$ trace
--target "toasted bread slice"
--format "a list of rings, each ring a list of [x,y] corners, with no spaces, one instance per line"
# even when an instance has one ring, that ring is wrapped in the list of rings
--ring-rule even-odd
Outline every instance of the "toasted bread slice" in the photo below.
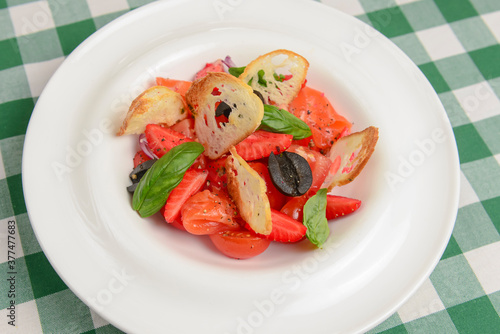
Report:
[[[155,86],[146,90],[137,97],[131,104],[122,126],[117,134],[118,136],[129,134],[142,134],[148,124],[164,124],[170,126],[181,120],[186,118],[188,113],[184,106],[183,98],[179,93],[175,92],[164,86]]]
[[[357,177],[368,161],[374,151],[378,138],[378,128],[371,126],[360,132],[353,133],[347,136],[340,138],[331,148],[327,155],[332,160],[333,164],[334,172],[327,176],[321,188],[327,188],[330,190],[336,186],[341,186],[350,183]]]
[[[253,89],[261,93],[265,102],[278,106],[285,107],[293,100],[300,90],[306,78],[309,65],[308,61],[303,57],[291,51],[280,49],[263,55],[257,58],[247,65],[244,72],[238,77],[250,85]]]
[[[228,183],[228,190],[238,209],[242,218],[249,224],[254,232],[264,235],[269,235],[272,229],[271,212],[269,200],[266,194],[266,186],[265,182],[254,169],[249,166],[247,162],[238,155],[234,147],[230,149],[231,154],[226,161],[226,167]]]
[[[216,159],[228,151],[230,147],[238,143],[254,132],[259,125],[263,117],[264,111],[263,103],[248,85],[229,74],[220,72],[221,73],[209,73],[204,77],[194,82],[186,94],[186,100],[195,119],[195,129],[199,142],[205,147],[205,155],[212,159]],[[231,109],[226,122],[216,121],[216,108],[222,102],[228,105]]]

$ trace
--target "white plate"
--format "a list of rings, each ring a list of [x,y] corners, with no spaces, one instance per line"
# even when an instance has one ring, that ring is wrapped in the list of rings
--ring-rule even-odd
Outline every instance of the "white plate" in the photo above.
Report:
[[[348,333],[368,330],[394,313],[430,274],[444,250],[452,230],[457,210],[459,170],[458,156],[452,131],[444,110],[431,86],[415,65],[388,40],[360,21],[312,1],[215,1],[192,0],[157,2],[125,15],[97,32],[72,53],[53,76],[39,100],[29,125],[24,151],[23,170],[24,191],[31,222],[44,252],[59,275],[82,300],[114,325],[128,332],[159,333]],[[332,234],[323,250],[316,250],[305,242],[295,245],[273,244],[264,254],[247,261],[231,260],[217,253],[206,238],[193,236],[156,224],[154,219],[141,219],[131,209],[129,196],[125,190],[137,139],[114,136],[132,99],[159,76],[188,79],[206,62],[229,55],[241,66],[260,54],[279,48],[289,49],[304,55],[311,63],[308,84],[325,92],[339,112],[354,121],[354,131],[373,125],[380,128],[380,138],[374,154],[360,177],[349,185],[338,189],[336,193],[361,199],[364,203],[356,214],[331,223]]]

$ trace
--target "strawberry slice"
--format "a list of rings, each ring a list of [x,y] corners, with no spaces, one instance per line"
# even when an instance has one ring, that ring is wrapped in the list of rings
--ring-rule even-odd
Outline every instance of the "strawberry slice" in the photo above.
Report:
[[[208,170],[187,170],[182,180],[177,187],[174,188],[167,199],[164,209],[163,215],[166,221],[172,224],[180,215],[182,205],[194,194],[202,188],[208,175]]]
[[[249,161],[269,157],[271,153],[278,154],[286,150],[291,144],[293,139],[293,135],[273,133],[261,130],[260,130],[253,133],[234,147],[237,152],[244,160]]]
[[[170,129],[182,134],[188,138],[195,140],[196,138],[194,127],[194,119],[189,117],[189,118],[184,119],[175,124],[170,127]]]
[[[326,217],[328,220],[332,219],[349,214],[355,211],[359,208],[361,204],[360,200],[340,196],[332,195],[327,195],[327,200]]]
[[[152,159],[141,150],[135,154],[133,161],[134,163],[134,169],[139,165],[149,160],[151,160]]]
[[[149,147],[154,154],[159,158],[160,158],[165,154],[171,149],[176,146],[185,142],[190,142],[194,140],[188,138],[182,134],[173,130],[169,128],[165,128],[159,125],[155,124],[150,124],[146,126],[145,134],[147,142]]]
[[[217,59],[217,60],[211,63],[206,63],[205,67],[196,73],[194,80],[196,80],[204,77],[210,72],[225,72],[224,65],[221,59]]]
[[[266,194],[269,200],[271,208],[278,210],[280,210],[287,200],[286,196],[277,189],[272,182],[267,166],[260,162],[254,162],[249,163],[250,167],[256,171],[259,175],[265,181],[267,190],[266,189]]]
[[[272,241],[287,243],[297,242],[301,240],[305,237],[307,229],[303,224],[281,212],[271,208],[272,230],[270,234],[266,236],[258,234],[259,236],[264,237]],[[253,231],[247,223],[245,226],[248,230]]]

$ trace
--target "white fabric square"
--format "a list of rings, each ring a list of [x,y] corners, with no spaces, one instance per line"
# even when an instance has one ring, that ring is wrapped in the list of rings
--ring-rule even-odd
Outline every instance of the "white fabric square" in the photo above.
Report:
[[[19,234],[17,222],[14,217],[11,217],[0,220],[0,224],[2,231],[0,234],[0,245],[3,245],[4,251],[0,252],[0,263],[6,262],[13,259],[9,255],[15,258],[15,259],[23,257],[24,255]],[[9,231],[11,230],[8,225],[15,226],[14,234],[10,234]],[[14,252],[10,254],[8,251]],[[11,223],[13,220],[14,224]]]
[[[500,115],[500,101],[487,81],[455,90],[454,89],[453,93],[469,118],[473,123],[496,115]]]
[[[355,16],[358,15],[364,14],[365,12],[362,6],[358,0],[352,0],[348,1],[342,0],[321,0],[322,3],[332,7],[341,11],[347,14]]]
[[[462,171],[460,173],[460,185],[459,204],[459,208],[461,208],[468,205],[479,202],[479,199],[476,193]]]
[[[428,278],[419,289],[398,311],[398,313],[403,323],[406,323],[414,320],[437,312],[446,309],[429,279]]]
[[[8,324],[9,319],[8,315],[9,315],[10,310],[6,309],[0,310],[0,317],[3,321],[0,321],[0,333],[10,334],[31,333],[42,333],[42,330],[37,308],[35,300],[15,305],[15,322],[16,328]]]
[[[31,93],[33,97],[38,97],[44,88],[47,82],[64,60],[64,57],[60,57],[48,61],[36,63],[26,64],[24,65]]]
[[[495,292],[500,291],[500,242],[496,242],[464,253],[464,255],[484,290],[487,295]]]
[[[53,28],[55,27],[55,25],[49,5],[46,1],[36,1],[38,2],[33,2],[16,6],[9,7],[9,11],[16,36],[22,36]]]
[[[496,12],[489,13],[481,16],[481,17],[493,34],[499,43],[500,41],[500,11],[496,11]]]
[[[130,9],[126,0],[105,0],[107,1],[99,0],[87,0],[90,12],[93,17],[94,17]]]
[[[7,178],[6,177],[5,169],[4,165],[1,150],[0,152],[0,180],[3,179]]]
[[[457,38],[448,24],[439,26],[416,32],[417,36],[433,61],[456,55],[461,54],[466,52],[462,45]]]
[[[494,157],[500,166],[500,154],[495,155]]]
[[[396,0],[397,1],[395,1],[398,6],[406,4],[419,1],[421,0]]]

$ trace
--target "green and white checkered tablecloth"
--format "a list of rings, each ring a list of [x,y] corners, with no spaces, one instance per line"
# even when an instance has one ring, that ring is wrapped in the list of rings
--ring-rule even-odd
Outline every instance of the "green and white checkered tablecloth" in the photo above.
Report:
[[[456,225],[445,253],[430,277],[413,297],[393,315],[371,332],[378,333],[500,333],[500,44],[500,0],[321,0],[327,6],[332,6],[356,17],[378,29],[402,49],[418,66],[431,82],[445,107],[456,137],[461,164],[461,195]],[[0,333],[116,333],[120,332],[80,301],[59,278],[42,252],[31,227],[23,197],[21,177],[21,162],[23,143],[28,122],[37,99],[47,81],[65,58],[80,42],[111,20],[150,1],[144,0],[0,0]],[[15,301],[15,328],[9,324],[10,302]],[[15,281],[10,281],[12,269],[8,261],[15,251]],[[9,235],[15,236],[15,243],[9,243]],[[15,298],[8,292],[15,287]]]

